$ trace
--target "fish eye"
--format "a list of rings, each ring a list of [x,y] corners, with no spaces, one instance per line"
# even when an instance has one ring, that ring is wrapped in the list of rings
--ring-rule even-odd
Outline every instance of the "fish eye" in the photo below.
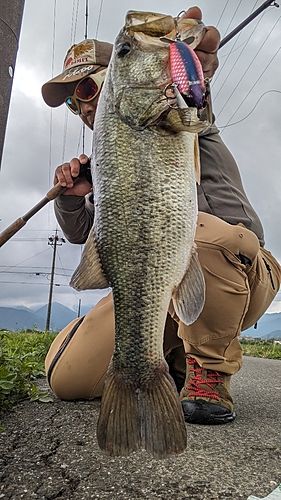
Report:
[[[120,45],[117,49],[117,55],[121,57],[123,57],[131,51],[131,46],[128,42],[124,42],[126,43],[120,44]]]
[[[195,39],[195,38],[194,36],[190,36],[183,41],[189,45],[193,43]]]

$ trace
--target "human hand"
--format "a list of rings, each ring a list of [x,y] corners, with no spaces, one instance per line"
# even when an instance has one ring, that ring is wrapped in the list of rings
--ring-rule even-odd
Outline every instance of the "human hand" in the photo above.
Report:
[[[54,184],[60,183],[61,186],[67,188],[63,194],[65,195],[84,196],[92,191],[92,186],[85,177],[80,177],[74,184],[74,179],[78,177],[80,170],[81,164],[85,164],[89,161],[89,157],[83,154],[77,158],[73,158],[69,163],[65,163],[57,167],[55,171],[54,180]]]
[[[220,36],[219,32],[215,27],[211,26],[206,26],[206,32],[203,38],[200,43],[196,48],[195,51],[201,63],[203,71],[205,77],[211,78],[214,74],[219,64],[217,55],[217,51],[219,47],[220,41]],[[189,18],[198,20],[202,21],[202,13],[199,7],[195,6],[188,9],[182,16],[184,18]]]

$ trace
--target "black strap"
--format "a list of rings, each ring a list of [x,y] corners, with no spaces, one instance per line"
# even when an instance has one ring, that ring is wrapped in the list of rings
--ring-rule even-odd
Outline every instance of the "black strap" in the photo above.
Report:
[[[74,325],[63,341],[59,349],[55,355],[48,369],[47,374],[47,379],[50,386],[51,388],[51,381],[50,383],[52,373],[54,368],[56,364],[59,359],[76,332],[78,328],[84,320],[85,316],[84,316],[80,318],[79,319]]]
[[[264,263],[267,270],[269,274],[273,290],[275,290],[275,287],[272,274],[272,270],[270,266],[267,261],[263,258]]]

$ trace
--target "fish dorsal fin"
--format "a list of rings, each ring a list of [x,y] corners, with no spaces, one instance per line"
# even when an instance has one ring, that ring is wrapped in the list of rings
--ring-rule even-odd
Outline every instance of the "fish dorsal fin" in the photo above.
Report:
[[[189,266],[180,284],[173,294],[172,297],[173,304],[176,315],[184,324],[189,325],[196,321],[203,308],[205,299],[205,284],[204,277],[195,247],[192,249],[192,254]]]
[[[95,240],[94,231],[91,231],[88,237],[84,247],[80,263],[74,273],[72,277],[69,285],[78,290],[95,289],[108,288],[109,284],[103,272],[100,259]]]

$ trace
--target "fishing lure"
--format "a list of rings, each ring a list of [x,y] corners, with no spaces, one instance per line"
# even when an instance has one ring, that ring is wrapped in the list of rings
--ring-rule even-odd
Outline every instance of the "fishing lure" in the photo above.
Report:
[[[200,109],[205,106],[205,93],[206,91],[203,72],[201,64],[194,50],[185,42],[179,40],[175,40],[170,43],[170,64],[172,80],[174,84],[176,84],[179,91],[183,96],[188,105]]]

